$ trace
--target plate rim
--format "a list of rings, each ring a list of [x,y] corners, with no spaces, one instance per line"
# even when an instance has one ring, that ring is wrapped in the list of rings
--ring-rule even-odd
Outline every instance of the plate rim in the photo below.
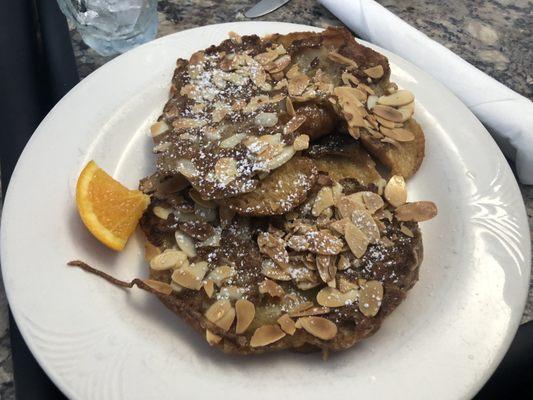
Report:
[[[297,31],[307,27],[314,31],[323,30],[324,28],[308,25],[274,21],[236,21],[201,26],[179,31],[153,40],[116,57],[103,65],[84,78],[65,95],[50,111],[40,123],[24,148],[14,169],[5,195],[2,213],[3,221],[11,214],[12,204],[17,191],[16,189],[20,182],[19,174],[23,164],[27,163],[26,159],[34,146],[35,138],[47,133],[41,128],[55,113],[58,108],[85,85],[90,85],[100,74],[120,63],[125,58],[145,49],[162,43],[173,36],[200,31],[206,28],[241,25],[272,25],[274,32],[277,25],[293,26]],[[423,74],[442,90],[446,92],[475,119],[479,130],[495,145],[494,153],[502,162],[505,175],[511,178],[510,181],[514,194],[521,198],[520,191],[517,181],[501,150],[487,130],[464,103],[444,85],[429,74],[403,58],[381,47],[357,38],[358,42],[377,50],[388,56],[392,54],[410,66],[417,73]],[[61,376],[55,373],[51,367],[49,368],[36,347],[32,342],[25,323],[20,316],[16,307],[10,305],[15,304],[15,295],[10,288],[8,283],[4,280],[5,292],[14,318],[25,342],[38,363],[45,373],[64,394],[70,397],[76,396],[62,380]],[[510,321],[510,329],[506,331],[506,336],[501,347],[495,351],[495,356],[484,372],[482,376],[466,395],[473,396],[480,390],[493,373],[505,355],[520,324],[520,318],[516,318],[514,321]],[[529,267],[523,277],[524,289],[522,294],[521,311],[525,308],[531,271],[531,242],[529,230],[524,230],[523,239],[526,243],[526,250],[525,267]],[[5,256],[8,241],[6,223],[0,225],[0,256],[2,273],[3,277],[7,270]],[[515,211],[516,218],[528,222],[524,203],[521,199],[520,210]]]

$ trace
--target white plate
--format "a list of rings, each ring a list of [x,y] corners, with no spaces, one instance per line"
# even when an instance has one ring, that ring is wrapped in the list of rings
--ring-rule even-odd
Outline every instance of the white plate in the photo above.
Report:
[[[244,22],[202,27],[167,36],[122,55],[87,77],[56,105],[36,131],[19,160],[5,201],[1,238],[3,276],[11,308],[25,340],[44,370],[67,396],[78,399],[147,399],[204,398],[221,395],[237,399],[297,398],[315,399],[356,397],[361,398],[451,399],[472,397],[490,375],[506,351],[518,325],[525,301],[529,277],[529,235],[522,201],[516,182],[503,156],[484,128],[460,101],[427,74],[383,49],[391,63],[393,80],[416,93],[416,116],[426,132],[428,154],[419,172],[409,183],[410,200],[423,199],[434,200],[439,206],[439,217],[422,225],[425,255],[418,284],[375,336],[325,362],[316,354],[308,355],[285,353],[243,358],[226,356],[207,346],[203,340],[152,296],[139,290],[123,291],[91,275],[64,265],[76,257],[124,279],[147,275],[138,235],[122,254],[112,253],[94,240],[82,225],[75,209],[74,194],[77,175],[88,160],[94,159],[113,176],[133,188],[153,167],[147,127],[155,120],[165,103],[176,57],[187,57],[194,51],[219,42],[232,30],[242,34],[318,30],[307,26],[265,22]]]

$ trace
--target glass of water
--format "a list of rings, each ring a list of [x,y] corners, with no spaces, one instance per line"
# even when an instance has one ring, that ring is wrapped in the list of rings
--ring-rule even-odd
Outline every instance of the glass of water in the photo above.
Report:
[[[157,0],[57,0],[61,10],[74,25],[80,34],[84,42],[100,54],[106,56],[113,55],[124,52],[138,45],[154,39],[157,31]]]

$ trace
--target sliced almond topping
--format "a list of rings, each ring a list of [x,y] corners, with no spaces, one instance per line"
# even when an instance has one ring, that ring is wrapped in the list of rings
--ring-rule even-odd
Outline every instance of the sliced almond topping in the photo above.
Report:
[[[393,129],[397,127],[397,124],[400,125],[402,124],[398,123],[382,118],[378,116],[375,116],[376,119],[381,126],[386,128]]]
[[[205,208],[216,208],[217,204],[213,201],[209,200],[204,200],[196,190],[192,189],[188,191],[188,193],[192,200],[197,204]]]
[[[245,299],[241,299],[236,301],[235,306],[237,320],[236,327],[236,333],[241,334],[245,332],[248,327],[249,327],[255,316],[255,307],[253,303]]]
[[[325,318],[319,317],[309,317],[299,318],[297,322],[297,327],[299,325],[309,333],[314,336],[320,339],[325,340],[331,340],[336,336],[337,332],[337,326],[332,322]]]
[[[407,194],[405,181],[403,177],[398,175],[395,175],[390,178],[385,187],[384,192],[384,196],[391,205],[395,207],[399,207],[407,201]]]
[[[310,79],[307,75],[302,73],[288,80],[288,92],[289,96],[301,96],[309,84]]]
[[[212,298],[212,297],[214,293],[214,283],[211,279],[207,279],[203,284],[204,291],[205,291],[208,297],[208,298]]]
[[[221,299],[238,300],[244,297],[244,292],[245,294],[246,289],[233,285],[228,286],[222,287],[217,295],[217,299]]]
[[[160,293],[164,295],[170,295],[172,292],[172,287],[167,283],[151,279],[147,279],[142,281],[151,288]]]
[[[208,264],[204,261],[199,261],[201,262],[194,263],[189,266],[184,266],[181,268],[174,271],[172,275],[172,280],[181,286],[190,289],[196,290],[200,290],[203,284],[202,281],[208,269]]]
[[[405,90],[399,90],[394,93],[389,95],[379,97],[378,102],[379,104],[396,107],[402,106],[410,103],[414,101],[414,96],[411,91]]]
[[[195,247],[193,239],[189,236],[182,232],[178,230],[176,231],[175,232],[175,236],[176,242],[178,246],[187,256],[187,257],[191,257],[191,258],[196,256],[196,247]]]
[[[309,141],[310,139],[308,135],[303,134],[296,137],[296,138],[293,143],[293,146],[294,150],[299,151],[307,149],[309,146]]]
[[[345,293],[352,291],[356,291],[360,288],[359,287],[356,283],[348,281],[347,279],[343,278],[339,278],[338,283],[338,285],[340,292]]]
[[[260,347],[268,345],[273,343],[281,339],[286,335],[281,329],[278,325],[264,325],[256,329],[250,341],[250,347]]]
[[[157,270],[165,270],[173,268],[179,268],[184,265],[188,265],[187,255],[184,252],[172,249],[167,249],[162,253],[156,256],[150,261],[150,268]]]
[[[286,109],[289,116],[294,117],[296,113],[291,99],[289,98],[291,97],[286,97]]]
[[[266,168],[269,170],[273,170],[282,166],[283,165],[293,157],[296,151],[292,146],[286,146],[280,153],[271,159],[266,162]]]
[[[316,306],[317,307],[311,307],[304,310],[298,311],[292,310],[289,312],[289,316],[294,317],[304,317],[317,315],[321,315],[329,313],[331,309],[327,307],[321,306],[320,307]]]
[[[376,65],[378,66],[371,67],[364,70],[363,71],[366,75],[370,77],[370,78],[377,79],[382,77],[384,73],[384,70],[382,66],[380,65]]]
[[[415,136],[414,135],[411,131],[401,128],[393,128],[395,129],[386,128],[382,126],[380,129],[381,133],[382,133],[389,138],[395,140],[393,141],[402,142],[408,142],[414,140]]]
[[[349,86],[353,85],[356,86],[359,84],[359,80],[353,75],[345,71],[344,71],[341,76],[341,79],[344,84],[344,85]]]
[[[339,257],[337,264],[337,270],[342,271],[343,271],[351,267],[351,264],[349,259],[346,255],[342,254]]]
[[[351,217],[351,220],[356,227],[360,229],[363,234],[368,238],[371,243],[375,243],[379,241],[380,237],[380,232],[378,227],[373,217],[368,211],[364,210],[354,210]]]
[[[290,270],[291,275],[297,287],[301,290],[309,290],[320,285],[321,282],[318,276],[313,269],[311,270],[305,267],[301,266],[302,267],[292,267]]]
[[[155,123],[150,127],[150,131],[153,138],[160,135],[171,129],[165,121],[159,121]]]
[[[231,182],[236,179],[237,173],[237,162],[234,158],[230,157],[223,157],[216,161],[214,170],[215,176],[219,182],[225,185],[229,184]]]
[[[172,126],[177,130],[184,130],[188,129],[199,128],[207,124],[207,122],[206,121],[194,118],[181,118],[177,119],[172,122]]]
[[[352,290],[344,293],[335,288],[329,287],[325,287],[318,292],[316,299],[318,304],[328,307],[340,307],[352,304],[357,298],[357,290]]]
[[[376,105],[372,110],[372,112],[376,115],[389,121],[401,123],[403,121],[403,117],[401,113],[397,110],[394,108],[388,106],[380,105]]]
[[[343,196],[337,201],[336,206],[342,218],[350,218],[353,211],[357,209],[366,209],[361,196],[356,193],[348,196]]]
[[[316,197],[312,210],[312,215],[316,217],[320,215],[324,210],[334,205],[333,193],[331,187],[326,186],[321,188]]]
[[[404,234],[409,237],[414,237],[414,233],[406,226],[402,224],[401,223],[400,231]]]
[[[258,288],[259,286],[259,292],[262,294],[268,294],[272,297],[278,297],[282,298],[285,293],[283,289],[277,284],[273,281],[269,279],[265,279],[265,280],[260,283],[259,282]]]
[[[289,257],[286,249],[286,245],[285,241],[281,238],[271,233],[267,232],[263,232],[258,235],[257,241],[259,249],[261,253],[265,254],[277,263],[283,267],[286,266],[289,261]]]
[[[404,106],[399,107],[398,110],[402,116],[402,121],[400,122],[406,122],[414,113],[414,102],[411,103]]]
[[[377,281],[367,281],[361,288],[359,291],[359,304],[358,302],[359,309],[363,315],[368,317],[372,317],[376,315],[380,309],[383,297],[383,286],[381,282]]]
[[[239,44],[242,43],[242,37],[237,33],[233,31],[229,31],[228,34],[229,38],[234,42]]]
[[[211,332],[210,330],[206,329],[206,340],[210,346],[212,346],[219,343],[222,339],[222,337]]]
[[[278,58],[272,62],[265,65],[264,67],[270,74],[274,74],[282,71],[287,67],[288,67],[291,62],[291,58],[290,55],[286,54]]]
[[[347,65],[353,68],[357,68],[358,66],[356,62],[334,51],[330,51],[328,55],[328,59],[335,62],[342,64]]]
[[[305,235],[308,241],[309,245],[308,250],[313,253],[323,255],[335,255],[340,253],[344,247],[344,243],[342,239],[338,238],[332,234],[327,230],[323,230],[316,232],[310,232]]]
[[[145,260],[149,262],[155,257],[161,254],[161,250],[150,242],[146,241],[144,246],[145,250],[145,254],[144,256]]]
[[[207,320],[213,323],[217,322],[219,320],[231,309],[231,305],[230,301],[226,299],[222,299],[217,301],[210,306],[207,310],[204,315]]]
[[[288,334],[292,336],[295,332],[296,331],[295,322],[290,318],[288,314],[283,314],[277,321],[283,331]]]
[[[276,113],[268,112],[261,112],[255,116],[254,121],[255,125],[259,126],[260,127],[274,127],[278,122],[278,117]]]
[[[365,234],[351,222],[348,222],[345,227],[345,238],[348,245],[351,251],[357,258],[361,258],[365,254],[367,247],[369,243],[369,240]]]
[[[290,307],[289,313],[291,317],[292,315],[292,313],[297,313],[302,312],[313,307],[313,303],[309,301],[304,301],[306,302],[301,302],[296,304],[296,305],[291,308]],[[291,295],[286,295],[286,297],[290,296]],[[295,301],[296,301],[299,299],[297,298]]]
[[[360,128],[358,127],[348,126],[348,133],[355,139],[359,139],[360,137]]]
[[[373,108],[377,103],[378,97],[374,95],[370,95],[367,100],[367,102],[366,106],[368,110],[372,110]]]
[[[262,271],[261,269],[262,274],[269,278],[274,280],[285,281],[291,281],[291,275],[286,271],[269,259],[267,259],[262,261]]]
[[[288,121],[284,129],[284,131],[286,134],[294,132],[306,121],[306,117],[303,115],[297,114],[299,115],[296,115]]]
[[[165,220],[167,220],[169,215],[172,213],[172,210],[159,206],[155,206],[153,209],[153,213],[159,218]]]
[[[223,265],[215,268],[209,273],[208,278],[214,282],[220,288],[225,282],[236,274],[235,269],[227,265]]]
[[[236,315],[235,309],[231,307],[220,319],[213,323],[217,326],[225,331],[229,331],[230,328],[235,318],[235,313]]]
[[[402,148],[399,142],[389,137],[383,137],[385,138],[381,139],[381,142],[390,144],[401,151]],[[385,128],[381,127],[381,130],[387,129],[389,128]]]
[[[395,214],[396,218],[400,221],[407,221],[422,222],[431,219],[437,215],[437,209],[436,205],[432,202],[428,201],[418,201],[420,202],[415,202],[403,204],[395,210]]]
[[[324,282],[330,286],[335,286],[335,277],[337,269],[336,264],[336,256],[320,255],[316,255],[316,264],[318,272],[320,277]]]
[[[364,203],[369,212],[373,214],[384,206],[384,202],[381,196],[373,192],[367,191],[363,191],[365,192],[360,192]]]
[[[397,83],[391,82],[387,85],[386,90],[386,92],[390,94],[395,93],[398,89]]]
[[[348,218],[341,218],[343,219],[332,221],[329,225],[329,227],[342,235],[344,235],[345,224],[351,220]]]

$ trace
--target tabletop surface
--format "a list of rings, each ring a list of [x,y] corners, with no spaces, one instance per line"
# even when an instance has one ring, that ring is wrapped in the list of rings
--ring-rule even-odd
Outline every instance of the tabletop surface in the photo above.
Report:
[[[533,79],[531,64],[533,57],[533,0],[498,0],[476,1],[450,0],[446,2],[435,2],[431,0],[378,0],[378,2],[418,29],[456,53],[480,69],[516,91],[533,100]],[[242,12],[259,0],[226,0],[222,2],[215,0],[159,0],[158,5],[158,37],[198,26],[234,21],[247,20]],[[325,27],[329,25],[341,25],[340,21],[314,0],[292,0],[285,6],[260,19],[264,20],[288,22]],[[14,400],[13,378],[8,328],[7,302],[0,281],[0,400]],[[81,79],[113,58],[100,56],[82,42],[80,36],[75,30],[71,30],[71,37]],[[520,185],[526,206],[531,231],[533,237],[533,186]],[[533,285],[530,285],[529,297],[523,317],[523,323],[533,319]]]

